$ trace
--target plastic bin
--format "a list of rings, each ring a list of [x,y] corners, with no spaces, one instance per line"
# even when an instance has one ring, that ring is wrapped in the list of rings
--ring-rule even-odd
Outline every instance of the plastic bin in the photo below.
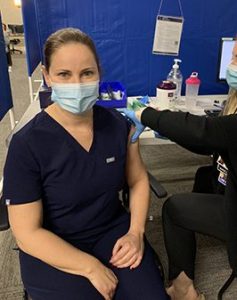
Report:
[[[127,100],[126,91],[122,84],[119,82],[101,82],[100,84],[99,93],[100,95],[98,101],[95,103],[98,105],[109,108],[122,108],[127,106]]]

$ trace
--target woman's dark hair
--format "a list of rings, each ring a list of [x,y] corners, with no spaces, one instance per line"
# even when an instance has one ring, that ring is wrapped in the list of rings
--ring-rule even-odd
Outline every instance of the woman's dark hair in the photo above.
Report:
[[[92,40],[89,36],[80,30],[76,28],[64,28],[55,32],[48,37],[45,43],[44,48],[44,64],[47,71],[49,71],[49,69],[51,62],[51,58],[54,53],[58,49],[62,46],[71,43],[78,43],[82,44],[86,46],[90,49],[94,56],[96,61],[99,73],[101,72],[99,60],[94,42]]]

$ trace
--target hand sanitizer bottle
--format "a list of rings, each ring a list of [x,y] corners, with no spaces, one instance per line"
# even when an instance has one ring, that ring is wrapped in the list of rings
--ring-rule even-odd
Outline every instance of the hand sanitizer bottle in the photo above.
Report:
[[[176,84],[176,88],[174,100],[176,104],[181,104],[181,93],[183,78],[182,74],[179,68],[179,63],[181,63],[181,60],[179,59],[174,59],[174,63],[171,70],[168,75],[167,78],[167,80],[174,82]]]

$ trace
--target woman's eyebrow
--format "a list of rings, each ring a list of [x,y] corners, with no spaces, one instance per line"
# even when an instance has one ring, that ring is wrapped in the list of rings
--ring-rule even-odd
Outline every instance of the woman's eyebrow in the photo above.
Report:
[[[70,70],[66,69],[62,69],[58,68],[60,69],[56,69],[56,72],[72,72]]]
[[[91,66],[92,67],[87,67],[81,70],[84,71],[97,69],[95,67]]]

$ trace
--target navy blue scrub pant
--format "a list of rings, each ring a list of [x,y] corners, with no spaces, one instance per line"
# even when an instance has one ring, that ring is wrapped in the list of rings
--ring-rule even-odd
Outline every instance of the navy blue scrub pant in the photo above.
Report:
[[[132,270],[128,268],[121,269],[112,267],[109,263],[113,247],[117,239],[127,232],[129,224],[128,222],[123,222],[106,232],[95,244],[92,249],[88,249],[87,253],[90,253],[99,259],[103,263],[112,269],[119,281],[114,298],[114,300],[160,300],[169,299],[165,292],[158,267],[156,266],[153,252],[149,244],[146,241],[144,256],[140,266]],[[100,300],[104,299],[94,287],[89,280],[84,277],[63,272],[48,265],[39,260],[20,251],[20,259],[22,280],[27,291],[33,300]],[[81,250],[86,250],[84,245]]]
[[[193,280],[194,278],[194,271],[196,248],[195,232],[196,232],[212,236],[224,241],[226,240],[227,233],[225,217],[224,200],[224,196],[216,194],[187,193],[189,194],[179,194],[171,196],[164,204],[162,213],[165,244],[168,256],[169,264],[169,279],[172,280],[176,278],[183,270],[189,278]]]

